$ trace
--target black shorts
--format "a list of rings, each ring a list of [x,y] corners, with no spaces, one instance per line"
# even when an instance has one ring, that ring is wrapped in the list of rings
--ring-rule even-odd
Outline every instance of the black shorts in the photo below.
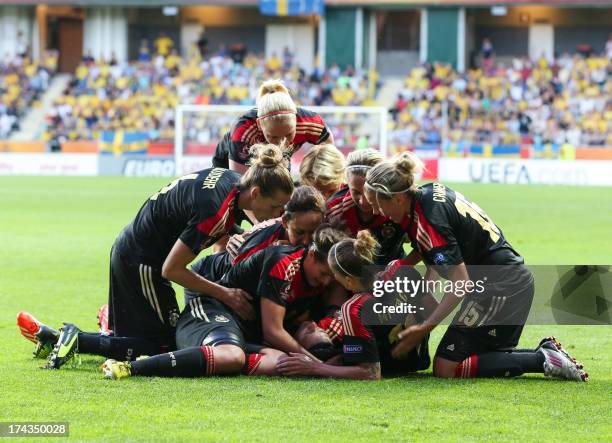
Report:
[[[176,336],[176,343],[178,350],[196,346],[230,344],[238,346],[246,351],[246,345],[243,333],[234,313],[225,305],[217,300],[206,296],[190,298],[177,323]]]
[[[175,293],[170,282],[161,276],[161,270],[157,267],[144,263],[140,259],[133,257],[116,244],[111,248],[110,267],[109,298],[109,326],[117,336],[138,337],[160,340],[173,344],[176,324],[178,320],[180,311],[176,299]]]
[[[504,293],[500,287],[498,292],[493,294],[488,292],[486,298],[471,297],[465,299],[439,344],[435,356],[453,361],[460,362],[472,355],[486,352],[512,350],[517,346],[530,310],[534,294],[534,280],[530,272],[525,267],[520,276],[520,285],[514,280],[509,287],[514,291]]]

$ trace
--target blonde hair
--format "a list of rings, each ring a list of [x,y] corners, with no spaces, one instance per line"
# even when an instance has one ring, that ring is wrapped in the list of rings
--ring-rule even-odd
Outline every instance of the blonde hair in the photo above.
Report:
[[[273,79],[263,82],[260,86],[256,103],[257,109],[257,116],[259,121],[276,121],[296,118],[297,108],[291,97],[287,88],[281,79]]]
[[[348,154],[346,162],[346,167],[347,177],[349,173],[365,177],[368,170],[384,160],[382,154],[377,150],[371,148],[353,151]]]
[[[255,144],[250,149],[250,167],[241,178],[240,185],[240,189],[243,190],[256,186],[260,188],[263,196],[270,197],[274,195],[277,190],[288,194],[292,194],[294,189],[294,184],[293,179],[288,169],[288,165],[287,161],[283,156],[282,147],[272,144]]]
[[[414,193],[417,187],[415,182],[416,174],[420,173],[424,168],[423,162],[415,155],[409,152],[405,152],[388,160],[381,162],[368,171],[366,175],[366,187],[378,193],[388,197],[394,194],[398,194],[406,192]]]
[[[362,230],[357,233],[356,239],[350,239],[344,240],[336,244],[329,252],[329,259],[334,266],[336,271],[346,276],[351,276],[359,279],[366,286],[370,285],[374,277],[374,270],[370,268],[374,262],[374,257],[379,246],[379,244],[369,230]]]
[[[324,186],[331,185],[340,185],[344,182],[345,162],[344,156],[333,144],[322,144],[313,146],[309,152],[304,157],[300,165],[300,178],[303,183],[315,187],[317,183]]]

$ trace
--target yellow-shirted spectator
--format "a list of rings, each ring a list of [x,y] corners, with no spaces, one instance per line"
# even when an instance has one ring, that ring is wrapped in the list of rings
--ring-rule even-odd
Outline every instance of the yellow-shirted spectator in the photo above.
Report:
[[[163,32],[161,32],[158,38],[154,42],[157,54],[161,55],[165,57],[170,53],[170,49],[174,46],[174,42]]]
[[[266,65],[267,68],[271,70],[275,71],[280,69],[282,65],[282,62],[275,52],[273,52],[271,57],[267,60]]]

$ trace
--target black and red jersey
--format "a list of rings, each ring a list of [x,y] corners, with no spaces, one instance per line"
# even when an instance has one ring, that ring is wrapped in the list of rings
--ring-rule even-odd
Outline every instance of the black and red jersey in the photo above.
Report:
[[[384,324],[384,314],[377,314],[373,304],[382,300],[388,305],[396,304],[391,298],[396,299],[398,295],[390,294],[386,300],[373,296],[370,292],[357,293],[342,305],[340,309],[333,315],[321,319],[317,324],[327,333],[333,344],[339,346],[343,357],[344,364],[351,365],[369,362],[380,362],[382,374],[389,375],[428,369],[430,362],[428,343],[429,336],[424,338],[420,344],[401,360],[394,359],[390,353],[398,339],[397,335],[405,327],[401,324]],[[380,273],[379,278],[385,280],[393,280],[397,277],[420,278],[420,274],[404,261],[396,260],[388,265],[384,271]],[[367,320],[377,318],[376,323]],[[419,317],[414,321],[418,322],[423,320]]]
[[[164,187],[145,202],[132,222],[124,228],[115,244],[131,255],[140,258],[152,266],[161,266],[175,243],[179,238],[196,254],[213,244],[232,229],[235,223],[240,224],[246,215],[238,208],[237,202],[239,193],[238,186],[240,175],[232,171],[220,168],[210,168],[180,177]]]
[[[231,264],[234,264],[267,247],[273,245],[276,241],[281,239],[285,234],[285,229],[280,218],[276,218],[259,223],[254,226],[248,231],[244,233],[232,235],[229,240],[226,246],[226,250],[229,256]]]
[[[405,240],[405,232],[402,227],[386,217],[378,215],[366,221],[358,207],[355,203],[348,187],[344,187],[334,194],[326,203],[326,219],[330,222],[338,222],[346,227],[353,238],[355,238],[358,232],[364,229],[368,229],[378,242],[380,247],[375,254],[375,264],[384,265],[388,264],[391,260],[402,258],[405,254],[403,247]]]
[[[209,255],[202,258],[192,265],[192,270],[199,275],[211,281],[219,281],[228,270],[234,265],[255,253],[271,245],[277,240],[282,237],[284,233],[284,229],[280,218],[262,222],[256,225],[246,232],[241,234],[235,234],[231,236],[224,251]],[[199,295],[191,291],[185,291],[186,300]]]
[[[421,186],[413,197],[410,213],[402,223],[402,227],[408,234],[413,247],[419,251],[426,264],[443,266],[464,263],[468,265],[488,265],[519,264],[523,263],[523,259],[512,247],[505,238],[502,232],[479,206],[468,200],[461,194],[440,183],[431,183]]]
[[[430,363],[428,344],[429,337],[424,338],[421,343],[404,358],[400,360],[392,358],[391,352],[398,339],[398,333],[403,329],[403,325],[367,325],[364,319],[366,309],[373,310],[372,306],[376,299],[369,293],[358,293],[342,305],[340,312],[341,323],[332,320],[327,328],[328,334],[334,335],[333,341],[341,343],[341,352],[344,365],[351,365],[370,362],[380,362],[383,375],[389,375],[410,372],[427,369]]]
[[[257,124],[257,108],[252,108],[246,113],[239,117],[229,132],[225,134],[217,146],[213,160],[213,165],[228,168],[230,159],[241,164],[247,164],[249,157],[249,150],[252,145],[259,143],[266,143],[263,133]],[[320,115],[314,112],[298,107],[296,118],[296,134],[285,155],[288,160],[305,142],[315,145],[323,142],[329,138],[329,131]]]
[[[258,314],[255,322],[249,323],[243,322],[243,329],[249,334],[248,340],[259,340],[261,336],[261,327],[260,304],[262,298],[266,298],[277,304],[286,308],[285,323],[287,330],[295,329],[296,324],[291,324],[298,315],[307,313],[310,307],[319,307],[321,290],[310,286],[306,279],[303,266],[303,262],[308,252],[308,248],[302,247],[281,245],[266,248],[251,255],[230,268],[218,283],[229,288],[239,288],[244,290],[253,297],[252,303],[255,310]]]

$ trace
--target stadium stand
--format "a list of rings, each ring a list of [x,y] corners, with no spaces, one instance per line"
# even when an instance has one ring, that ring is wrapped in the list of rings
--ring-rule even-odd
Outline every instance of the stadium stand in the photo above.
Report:
[[[40,62],[32,61],[26,52],[12,57],[7,57],[0,62],[0,139],[7,139],[15,131],[19,129],[19,123],[31,106],[35,105],[49,85],[50,79],[56,71],[57,65],[57,53],[49,51],[42,58]]]
[[[605,55],[585,57],[578,54],[571,56],[567,54],[551,62],[543,58],[538,60],[515,59],[510,66],[499,65],[488,69],[472,69],[464,74],[456,72],[447,65],[439,64],[421,66],[411,70],[393,108],[393,125],[390,135],[391,142],[398,146],[439,145],[443,139],[449,141],[446,151],[460,151],[473,145],[503,147],[512,147],[512,152],[522,144],[538,145],[553,144],[557,146],[568,143],[574,146],[599,146],[612,144],[612,82],[610,61]]]
[[[264,78],[282,78],[300,105],[363,105],[373,103],[377,84],[376,72],[356,71],[350,67],[341,71],[336,64],[324,72],[315,71],[307,73],[293,62],[293,56],[288,53],[283,54],[283,61],[275,55],[266,61],[263,56],[249,53],[238,58],[233,54],[223,51],[203,60],[198,51],[192,51],[187,59],[183,59],[167,43],[155,45],[166,53],[151,55],[145,40],[141,45],[139,60],[121,65],[115,61],[96,60],[88,54],[77,68],[74,77],[66,91],[57,99],[48,116],[48,128],[45,135],[46,140],[56,140],[60,143],[70,140],[100,140],[104,131],[124,130],[145,133],[148,140],[168,140],[173,138],[175,107],[177,103],[254,105],[258,86]],[[216,128],[188,128],[194,139],[210,140],[219,138],[228,128],[231,120],[221,122]]]

